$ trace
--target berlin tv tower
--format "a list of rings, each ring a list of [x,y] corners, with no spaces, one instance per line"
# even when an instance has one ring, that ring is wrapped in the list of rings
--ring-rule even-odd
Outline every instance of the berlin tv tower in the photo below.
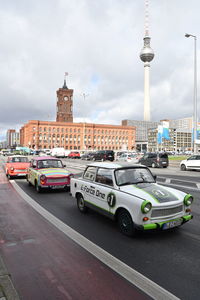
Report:
[[[150,63],[153,59],[154,57],[154,53],[151,47],[150,46],[149,25],[149,0],[145,0],[145,35],[143,39],[144,41],[144,46],[141,51],[140,55],[140,59],[144,62],[144,121],[150,121],[150,88],[149,81],[150,67]]]

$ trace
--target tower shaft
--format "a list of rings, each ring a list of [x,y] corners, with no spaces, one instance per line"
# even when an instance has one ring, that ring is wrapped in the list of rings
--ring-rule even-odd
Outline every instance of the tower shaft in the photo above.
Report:
[[[144,45],[140,53],[140,58],[144,63],[144,121],[150,121],[150,86],[149,82],[150,76],[150,63],[153,59],[154,57],[154,53],[150,45],[150,41],[151,39],[149,35],[149,0],[145,0],[145,35],[143,41],[144,39]]]
[[[149,64],[145,64],[144,67],[144,121],[150,121],[150,83],[149,85],[150,79],[150,66]]]

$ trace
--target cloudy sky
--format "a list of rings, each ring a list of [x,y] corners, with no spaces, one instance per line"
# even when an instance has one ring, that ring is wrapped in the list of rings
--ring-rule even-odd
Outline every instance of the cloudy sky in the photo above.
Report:
[[[56,90],[63,85],[64,72],[68,72],[67,87],[74,89],[74,121],[92,122],[106,124],[121,124],[122,119],[143,120],[143,103],[144,93],[143,89],[144,75],[143,64],[138,57],[143,46],[144,28],[144,0],[16,0],[0,0],[0,140],[4,138],[6,130],[10,128],[18,129],[29,120],[55,120],[56,114]],[[197,71],[200,71],[200,43],[198,39],[200,35],[200,2],[196,0],[150,0],[149,10],[151,45],[155,53],[155,57],[151,64],[150,76],[151,112],[151,119],[155,121],[165,118],[173,119],[191,116],[193,109],[193,77],[194,39],[183,37],[186,32],[197,36]],[[83,92],[87,95],[84,101]]]

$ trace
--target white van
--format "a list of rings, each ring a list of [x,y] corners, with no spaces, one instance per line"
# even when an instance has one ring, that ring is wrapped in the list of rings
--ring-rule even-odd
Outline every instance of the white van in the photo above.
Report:
[[[53,148],[51,151],[51,156],[63,158],[65,157],[65,149],[60,147],[56,148]]]

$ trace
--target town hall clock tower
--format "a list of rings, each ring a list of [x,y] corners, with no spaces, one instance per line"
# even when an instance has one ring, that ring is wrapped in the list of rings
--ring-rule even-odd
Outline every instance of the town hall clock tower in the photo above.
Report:
[[[73,89],[68,89],[67,85],[66,84],[66,76],[67,74],[65,72],[64,83],[63,87],[58,89],[56,93],[57,93],[57,113],[56,122],[73,122]]]

